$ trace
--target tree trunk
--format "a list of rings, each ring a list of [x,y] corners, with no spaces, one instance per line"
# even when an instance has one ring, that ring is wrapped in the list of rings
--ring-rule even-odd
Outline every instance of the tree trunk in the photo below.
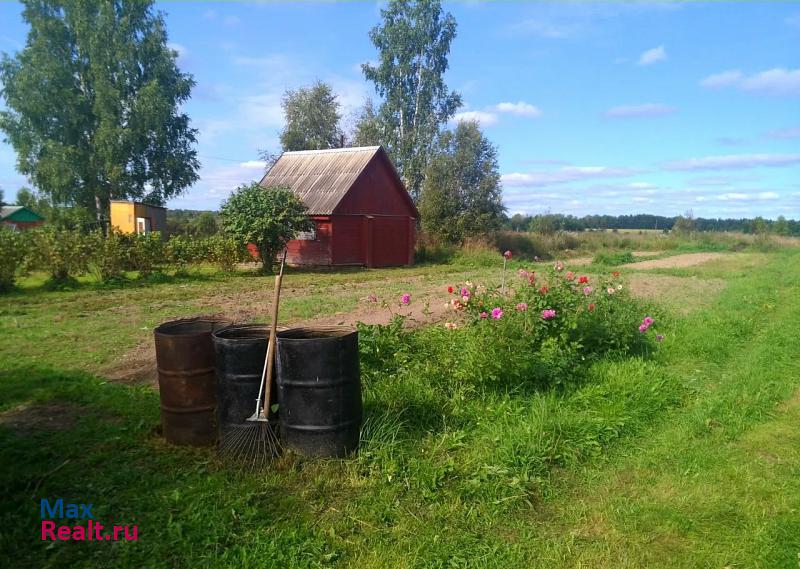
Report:
[[[259,249],[259,253],[261,257],[262,263],[262,272],[269,275],[274,273],[275,251],[273,251],[269,248],[262,245]]]

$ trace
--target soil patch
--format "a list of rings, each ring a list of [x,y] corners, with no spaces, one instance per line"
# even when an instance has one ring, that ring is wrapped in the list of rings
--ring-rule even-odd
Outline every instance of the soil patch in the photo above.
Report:
[[[645,261],[622,265],[625,268],[631,268],[639,270],[680,268],[684,268],[703,264],[713,260],[719,259],[726,254],[720,253],[710,252],[712,253],[694,253],[677,255],[664,258]]]
[[[44,431],[58,431],[74,427],[81,412],[80,406],[66,403],[48,403],[36,404],[29,401],[0,413],[0,425],[9,429],[20,435],[28,435]]]

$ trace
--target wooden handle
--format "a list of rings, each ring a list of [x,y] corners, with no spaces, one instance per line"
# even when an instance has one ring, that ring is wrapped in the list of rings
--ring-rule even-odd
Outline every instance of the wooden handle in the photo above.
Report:
[[[275,278],[274,292],[271,313],[271,323],[267,357],[267,369],[265,383],[264,408],[264,417],[269,417],[274,360],[279,304],[282,278],[286,255],[286,251],[284,251],[279,273]]]

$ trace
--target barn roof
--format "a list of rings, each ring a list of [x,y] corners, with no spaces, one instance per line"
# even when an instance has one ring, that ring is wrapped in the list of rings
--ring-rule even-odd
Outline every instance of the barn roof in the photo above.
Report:
[[[332,213],[373,158],[380,153],[386,152],[379,146],[284,152],[259,183],[263,187],[281,186],[290,188],[305,204],[310,215],[328,215]]]

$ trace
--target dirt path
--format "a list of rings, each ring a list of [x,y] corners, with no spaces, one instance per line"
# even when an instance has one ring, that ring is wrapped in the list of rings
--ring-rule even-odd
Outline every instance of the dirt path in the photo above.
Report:
[[[625,268],[631,268],[639,270],[644,270],[664,268],[684,268],[699,265],[723,257],[724,253],[691,253],[672,256],[664,258],[622,265]]]

